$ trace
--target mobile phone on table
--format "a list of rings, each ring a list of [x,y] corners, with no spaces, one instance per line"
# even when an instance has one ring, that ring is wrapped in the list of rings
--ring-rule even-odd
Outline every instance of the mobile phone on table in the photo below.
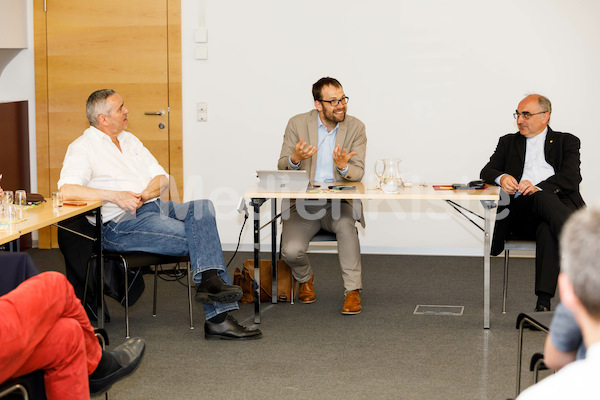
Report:
[[[328,186],[329,189],[338,190],[354,190],[355,188],[354,186],[344,185],[332,185]]]

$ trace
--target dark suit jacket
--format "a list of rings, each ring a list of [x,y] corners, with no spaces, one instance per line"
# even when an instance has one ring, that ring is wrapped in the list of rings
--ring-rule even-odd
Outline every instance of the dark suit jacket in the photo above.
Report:
[[[580,170],[580,140],[572,134],[553,131],[549,126],[545,144],[545,160],[555,169],[555,174],[536,185],[541,189],[556,194],[564,204],[575,209],[585,205],[579,191],[579,185],[582,180]],[[512,175],[517,181],[521,180],[525,162],[526,138],[518,132],[500,137],[495,151],[490,160],[482,170],[480,176],[487,184],[495,184],[495,179],[504,173]],[[491,252],[493,256],[498,254],[504,249],[504,240],[509,234],[510,213],[509,216],[496,221]],[[498,215],[506,208],[510,209],[510,205],[499,205]]]

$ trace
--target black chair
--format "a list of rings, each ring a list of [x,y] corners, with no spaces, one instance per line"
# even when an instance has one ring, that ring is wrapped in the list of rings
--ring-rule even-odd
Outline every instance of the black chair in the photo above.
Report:
[[[518,344],[517,369],[516,390],[516,396],[519,396],[521,385],[522,351],[523,337],[524,331],[528,328],[535,331],[541,331],[547,333],[549,332],[549,327],[555,311],[549,311],[547,312],[520,313],[517,319],[516,328],[519,329]],[[538,356],[536,359],[532,361],[534,364],[540,360]],[[541,363],[538,367],[538,370],[541,369]],[[541,358],[543,362],[543,354]]]
[[[533,382],[534,384],[538,382],[539,380],[539,371],[546,370],[550,369],[544,364],[544,357],[543,353],[534,353],[530,361],[530,368],[529,368],[533,373]]]
[[[16,378],[7,380],[7,381],[0,384],[0,398],[8,400],[14,399],[37,400],[46,400],[44,381],[44,370],[38,370],[29,374]]]
[[[153,307],[153,316],[156,316],[157,292],[157,283],[159,266],[169,264],[173,264],[186,263],[187,269],[188,302],[190,323],[190,329],[194,329],[193,320],[192,291],[192,271],[189,256],[173,256],[141,252],[127,252],[121,253],[117,252],[105,251],[104,256],[105,262],[116,259],[123,268],[124,276],[124,301],[125,313],[126,337],[130,338],[129,315],[129,293],[130,283],[128,280],[128,271],[145,267],[154,266],[154,284]],[[88,268],[88,276],[85,280],[89,279],[90,268]]]

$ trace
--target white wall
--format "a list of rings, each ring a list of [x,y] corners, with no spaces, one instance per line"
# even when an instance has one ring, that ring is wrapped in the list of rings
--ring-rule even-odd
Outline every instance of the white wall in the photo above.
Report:
[[[28,101],[29,124],[30,134],[30,156],[31,188],[34,193],[37,189],[37,177],[35,131],[35,92],[34,69],[33,28],[33,0],[26,0],[27,16],[27,48],[22,50],[10,50],[18,54],[8,62],[3,70],[0,67],[0,102]]]
[[[258,169],[275,169],[286,123],[291,116],[312,109],[311,86],[320,76],[338,77],[351,100],[347,111],[366,123],[368,140],[366,181],[373,181],[372,162],[381,157],[401,157],[404,180],[442,183],[463,182],[476,178],[496,146],[499,136],[518,130],[511,114],[526,93],[542,93],[553,101],[552,129],[574,133],[582,140],[582,193],[588,203],[600,199],[598,146],[600,141],[596,131],[600,62],[600,3],[592,0],[572,2],[542,0],[490,2],[477,0],[386,1],[310,0],[300,2],[211,0],[183,0],[184,160],[187,198],[209,196],[217,201],[221,237],[227,249],[236,242],[241,222],[234,209],[241,194],[256,181],[252,172]],[[428,202],[403,203],[367,202],[367,229],[360,231],[362,251],[427,254],[482,254],[482,234],[442,203]],[[204,20],[208,29],[208,60],[194,60],[194,30]],[[208,101],[208,122],[195,122],[195,103]],[[246,227],[243,238],[244,248],[251,249],[252,229]],[[269,244],[269,232],[264,231],[264,244]],[[472,208],[481,211],[479,203],[469,203]]]
[[[394,1],[308,0],[297,2],[274,0],[182,0],[184,166],[186,199],[208,197],[216,201],[221,238],[226,249],[234,248],[242,220],[235,210],[240,196],[255,183],[254,170],[275,168],[287,119],[312,108],[311,85],[322,76],[338,77],[350,99],[349,112],[366,123],[368,139],[366,180],[373,180],[372,163],[381,157],[401,157],[404,180],[447,183],[474,180],[494,149],[500,135],[517,131],[511,115],[524,94],[538,92],[550,97],[554,106],[552,129],[574,133],[582,140],[582,194],[589,204],[600,199],[599,177],[600,157],[596,156],[600,140],[596,132],[600,62],[600,3],[593,0],[570,2],[555,0],[501,1],[462,0]],[[399,203],[367,202],[367,229],[359,231],[364,252],[435,254],[481,254],[481,233],[439,202]],[[30,100],[30,127],[35,133],[33,65],[32,0],[28,0],[30,46],[11,62],[0,77],[0,100]],[[194,60],[194,31],[204,20],[208,31],[208,60]],[[196,122],[196,102],[208,101],[208,123]],[[252,229],[246,226],[242,241],[244,249],[251,249]],[[271,239],[265,229],[264,244]],[[481,210],[480,204],[470,203],[473,208]]]

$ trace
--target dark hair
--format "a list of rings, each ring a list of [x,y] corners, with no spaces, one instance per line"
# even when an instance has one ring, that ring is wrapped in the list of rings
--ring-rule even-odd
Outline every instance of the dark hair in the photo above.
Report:
[[[97,127],[98,121],[98,116],[101,114],[108,114],[110,111],[110,105],[106,104],[106,99],[117,93],[111,89],[102,89],[94,92],[88,97],[86,105],[86,115],[91,126]]]
[[[333,86],[337,88],[343,88],[339,81],[334,78],[329,77],[325,77],[320,79],[315,83],[313,84],[312,91],[313,96],[314,100],[322,100],[322,88],[329,85]]]

